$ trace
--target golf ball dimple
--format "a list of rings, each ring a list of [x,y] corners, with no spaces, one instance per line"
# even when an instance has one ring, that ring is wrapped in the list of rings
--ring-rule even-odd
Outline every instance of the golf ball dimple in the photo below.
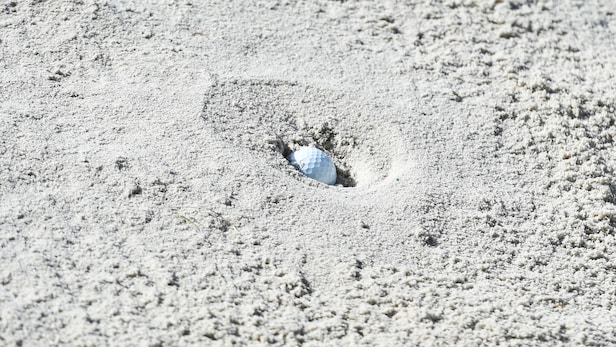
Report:
[[[322,151],[313,147],[303,147],[289,155],[289,159],[290,163],[306,176],[326,184],[331,185],[335,184],[336,180],[336,168],[330,157]]]

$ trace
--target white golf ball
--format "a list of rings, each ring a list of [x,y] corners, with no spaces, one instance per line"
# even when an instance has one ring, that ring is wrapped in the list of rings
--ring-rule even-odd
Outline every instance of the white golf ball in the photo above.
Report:
[[[336,168],[330,157],[322,151],[313,147],[303,147],[289,155],[289,159],[290,163],[306,176],[326,184],[331,185],[335,184],[336,180]]]

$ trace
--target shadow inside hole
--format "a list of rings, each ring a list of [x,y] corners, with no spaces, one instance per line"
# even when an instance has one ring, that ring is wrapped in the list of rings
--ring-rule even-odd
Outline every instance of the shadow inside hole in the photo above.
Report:
[[[351,175],[349,169],[343,169],[336,164],[336,185],[340,185],[344,187],[356,187],[356,182]],[[289,156],[293,151],[280,137],[276,142],[276,151],[279,153],[290,163]]]
[[[343,186],[344,187],[354,187],[356,186],[356,182],[352,177],[350,174],[349,170],[344,170],[338,167],[336,167],[337,177],[336,182],[337,186],[338,184]]]
[[[276,150],[276,151],[289,161],[288,156],[293,152],[289,146],[281,139],[283,138],[278,137],[275,144]]]

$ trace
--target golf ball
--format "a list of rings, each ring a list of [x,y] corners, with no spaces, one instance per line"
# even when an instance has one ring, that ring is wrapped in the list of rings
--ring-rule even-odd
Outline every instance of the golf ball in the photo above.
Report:
[[[290,163],[306,176],[326,184],[331,185],[335,184],[336,180],[336,168],[330,157],[322,151],[313,147],[303,147],[298,150],[290,154],[288,160],[289,158]]]

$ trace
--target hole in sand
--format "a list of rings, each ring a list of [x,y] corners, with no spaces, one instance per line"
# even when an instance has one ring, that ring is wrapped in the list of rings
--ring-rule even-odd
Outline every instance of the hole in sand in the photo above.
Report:
[[[333,148],[328,148],[328,146],[317,142],[307,143],[297,143],[290,145],[285,142],[283,138],[279,137],[275,147],[276,151],[281,155],[290,163],[289,157],[291,153],[302,147],[311,145],[325,152],[333,161],[336,167],[336,181],[335,185],[345,187],[356,187],[356,182],[353,178],[349,166],[342,160],[333,155]]]

